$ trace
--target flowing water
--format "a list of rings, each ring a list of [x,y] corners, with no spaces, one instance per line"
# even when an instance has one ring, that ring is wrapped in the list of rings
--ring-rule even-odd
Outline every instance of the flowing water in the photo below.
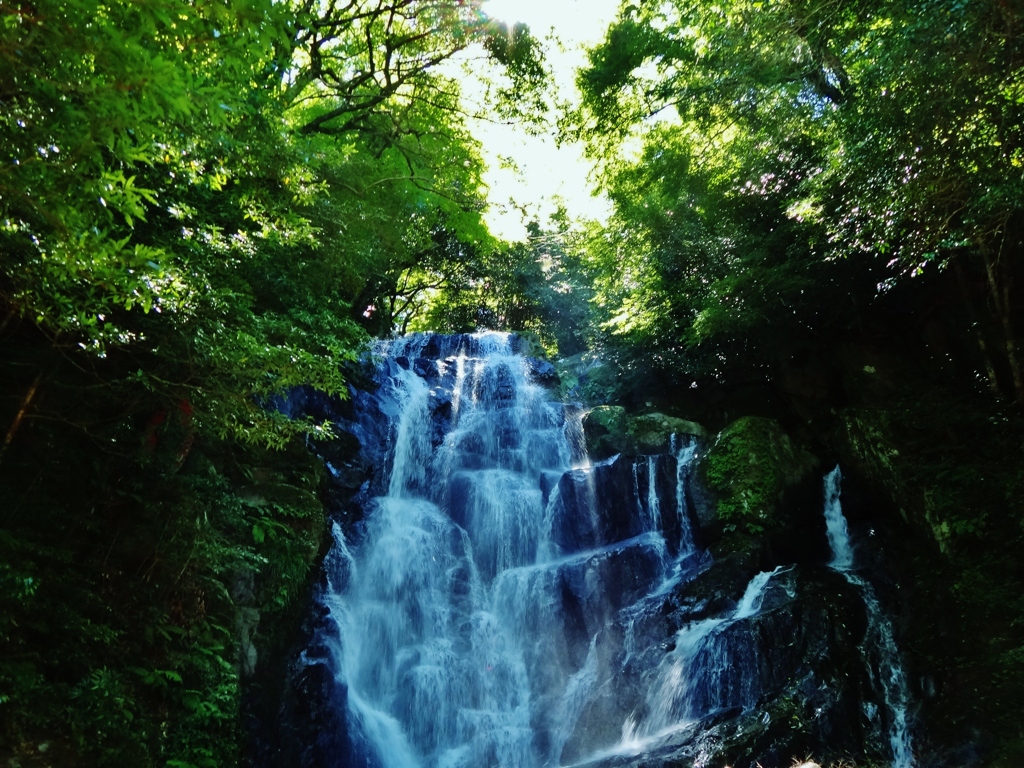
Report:
[[[647,715],[642,721],[628,720],[623,729],[623,741],[628,743],[638,738],[651,737],[696,721],[710,713],[734,706],[749,708],[755,703],[759,692],[757,676],[753,674],[736,674],[736,667],[744,663],[744,654],[721,631],[735,623],[754,616],[760,608],[769,580],[782,570],[781,566],[772,571],[759,573],[752,578],[731,615],[704,619],[685,626],[675,635],[675,647],[662,661],[656,678],[647,695]]]
[[[347,688],[347,718],[353,737],[369,764],[385,768],[506,766],[513,768],[555,765],[598,679],[597,640],[602,627],[620,610],[662,585],[676,568],[680,551],[692,555],[693,537],[685,520],[669,551],[662,529],[665,516],[676,516],[681,491],[673,485],[662,499],[657,456],[636,461],[633,505],[640,514],[617,528],[598,495],[603,469],[590,466],[580,448],[579,413],[553,401],[533,379],[529,360],[512,352],[512,340],[505,334],[490,333],[464,337],[416,336],[380,345],[381,410],[391,420],[386,451],[391,465],[384,494],[374,499],[352,543],[335,526],[335,546],[328,559],[342,575],[331,579],[326,604],[337,633],[332,647],[338,676]],[[688,462],[693,449],[681,445],[676,454]],[[683,482],[685,473],[670,467],[675,485]],[[585,527],[565,533],[582,518]]]
[[[825,477],[825,514],[828,538],[833,556],[829,566],[840,572],[860,593],[868,615],[868,628],[862,649],[867,659],[873,664],[889,715],[888,732],[894,768],[912,768],[914,764],[911,732],[908,717],[910,696],[905,675],[894,636],[892,624],[886,616],[871,585],[852,571],[854,564],[854,554],[841,504],[841,472],[838,466]]]
[[[695,532],[689,480],[699,446],[690,438],[673,436],[667,453],[591,463],[584,452],[580,409],[554,402],[542,385],[544,365],[516,353],[516,337],[487,332],[468,336],[414,335],[378,346],[377,391],[359,400],[350,427],[380,467],[360,496],[364,519],[346,530],[335,524],[318,611],[322,618],[304,663],[326,665],[334,685],[323,704],[341,718],[342,746],[311,764],[323,768],[478,768],[547,768],[564,764],[617,765],[672,738],[682,745],[718,716],[762,718],[757,703],[802,668],[802,659],[778,653],[772,632],[809,633],[793,607],[802,575],[791,565],[742,576],[709,604],[673,602],[714,565]],[[826,514],[834,568],[858,589],[867,607],[870,626],[860,654],[877,660],[875,686],[884,693],[895,768],[912,768],[906,685],[891,631],[871,587],[853,572],[853,552],[840,508],[838,470],[827,479]]]

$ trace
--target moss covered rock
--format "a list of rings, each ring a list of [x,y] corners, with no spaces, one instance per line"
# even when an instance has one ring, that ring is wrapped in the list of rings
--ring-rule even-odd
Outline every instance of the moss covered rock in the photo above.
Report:
[[[760,417],[743,417],[729,425],[720,433],[700,464],[700,475],[706,488],[712,492],[715,521],[701,520],[705,523],[716,522],[723,525],[726,531],[738,529],[753,534],[778,530],[784,526],[781,504],[786,491],[806,480],[818,468],[818,460],[810,453],[796,445],[774,420]]]
[[[625,409],[620,406],[599,406],[594,408],[584,416],[583,425],[588,453],[594,458],[601,459],[619,453],[632,453],[632,446],[628,431],[628,419]]]
[[[627,420],[627,432],[638,453],[659,453],[669,449],[672,434],[706,437],[708,432],[700,425],[695,422],[682,419],[655,412],[632,417]]]
[[[708,432],[698,423],[654,412],[630,417],[622,406],[597,406],[586,415],[583,422],[588,451],[593,458],[602,459],[618,453],[630,455],[663,453],[669,450],[672,434],[705,437]]]

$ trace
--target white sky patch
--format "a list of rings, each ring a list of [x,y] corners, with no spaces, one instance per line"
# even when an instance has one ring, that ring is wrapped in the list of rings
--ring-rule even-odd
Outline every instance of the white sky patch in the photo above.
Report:
[[[484,179],[489,188],[489,207],[484,216],[493,234],[509,241],[526,239],[525,220],[538,219],[543,225],[561,199],[571,217],[605,220],[610,212],[610,204],[605,197],[595,198],[586,179],[592,165],[583,157],[582,147],[574,145],[556,147],[553,135],[531,136],[517,126],[485,121],[472,121],[471,128],[483,145],[483,153],[488,166]],[[491,17],[509,24],[521,22],[529,25],[535,37],[542,38],[553,30],[562,44],[561,48],[549,40],[546,53],[548,64],[553,71],[560,98],[578,98],[574,82],[576,69],[586,63],[583,46],[591,46],[601,41],[619,6],[619,0],[487,0],[482,9]],[[515,168],[502,167],[502,158],[508,158]],[[464,83],[468,92],[472,87],[471,83]]]

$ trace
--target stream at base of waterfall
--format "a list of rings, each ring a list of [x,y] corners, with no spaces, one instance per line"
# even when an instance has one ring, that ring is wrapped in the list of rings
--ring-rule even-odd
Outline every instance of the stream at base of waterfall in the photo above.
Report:
[[[765,703],[791,697],[795,706],[816,707],[822,739],[852,717],[850,745],[882,735],[869,749],[899,768],[913,766],[907,687],[890,625],[870,585],[857,575],[839,500],[839,468],[826,479],[825,517],[832,556],[830,567],[781,566],[747,575],[724,603],[694,591],[718,567],[702,546],[689,486],[701,447],[690,437],[674,436],[667,453],[589,462],[584,450],[579,408],[554,401],[543,384],[545,364],[517,353],[514,335],[485,333],[453,336],[420,334],[378,345],[377,390],[357,415],[353,428],[365,445],[374,433],[385,465],[370,484],[363,520],[345,530],[336,522],[318,603],[325,618],[305,664],[326,663],[342,695],[335,702],[347,734],[344,751],[314,765],[422,768],[667,765],[678,759],[702,766],[738,733],[763,754],[805,742],[777,736],[781,721]],[[831,590],[859,594],[867,628],[859,635],[833,626]],[[772,633],[782,631],[799,647],[789,655],[772,646]],[[814,686],[828,694],[821,702],[801,692]]]

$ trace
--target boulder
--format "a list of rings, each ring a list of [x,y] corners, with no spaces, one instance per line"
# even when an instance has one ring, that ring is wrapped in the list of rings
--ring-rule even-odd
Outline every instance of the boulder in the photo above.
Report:
[[[599,406],[590,410],[584,417],[582,421],[588,453],[595,459],[605,459],[617,453],[633,453],[633,446],[628,433],[628,421],[625,409],[620,406]]]
[[[559,375],[555,366],[550,362],[546,360],[531,357],[525,359],[532,379],[536,383],[545,387],[557,387],[560,383]]]
[[[669,450],[672,435],[687,436],[702,438],[707,436],[707,431],[700,425],[694,422],[654,412],[631,417],[627,421],[627,433],[632,439],[638,453],[647,454],[665,452]]]
[[[627,414],[622,406],[599,406],[594,408],[584,417],[583,425],[588,451],[594,459],[602,459],[618,453],[630,455],[642,454],[646,455],[664,453],[670,450],[673,435],[700,438],[707,437],[707,431],[695,422],[655,412],[633,416]]]
[[[717,436],[711,447],[699,462],[698,475],[700,482],[711,495],[713,503],[699,506],[697,512],[702,526],[727,532],[738,531],[753,534],[771,533],[786,528],[788,511],[784,499],[789,490],[806,483],[820,484],[817,458],[793,442],[775,420],[759,417],[743,417],[729,425]]]
[[[624,540],[639,535],[642,531],[640,513],[633,485],[633,464],[627,457],[620,457],[610,463],[564,472],[558,484],[558,497],[553,510],[551,538],[561,554],[570,554]]]

